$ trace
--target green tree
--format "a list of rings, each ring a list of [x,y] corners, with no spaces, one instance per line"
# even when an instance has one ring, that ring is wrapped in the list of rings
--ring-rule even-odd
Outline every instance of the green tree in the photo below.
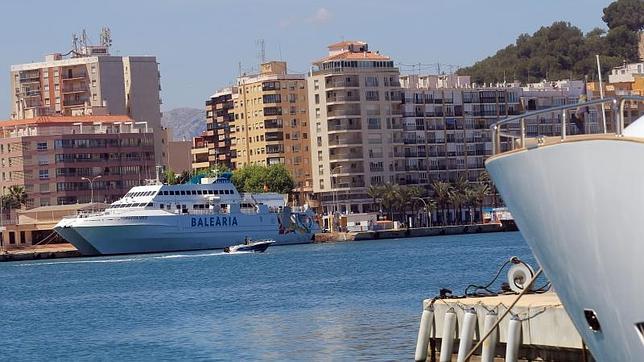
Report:
[[[498,51],[493,55],[482,60],[469,67],[458,69],[458,74],[471,76],[473,82],[482,83],[518,80],[522,82],[539,82],[545,79],[581,79],[587,76],[591,79],[596,79],[596,64],[595,55],[600,55],[602,74],[606,74],[611,68],[621,65],[623,61],[634,62],[638,60],[637,46],[638,42],[638,31],[642,30],[644,25],[644,0],[619,0],[604,9],[604,19],[610,28],[608,32],[596,28],[585,34],[578,28],[566,22],[559,21],[547,26],[542,27],[531,35],[527,34],[520,34],[514,43]]]
[[[167,184],[172,185],[177,183],[177,176],[174,171],[168,169],[164,171],[163,175],[163,179],[162,181]]]
[[[433,181],[431,186],[433,190],[435,200],[442,213],[442,224],[446,226],[446,209],[449,203],[450,199],[450,195],[452,191],[452,187],[450,183],[443,181],[437,180]]]
[[[232,181],[239,192],[261,193],[267,191],[281,193],[291,193],[295,186],[294,180],[284,165],[279,164],[270,166],[252,165],[248,165],[234,171],[232,177]]]
[[[274,192],[286,194],[291,193],[295,187],[295,183],[293,178],[289,172],[283,164],[277,164],[268,166],[267,170],[266,183],[270,192]]]
[[[2,199],[2,210],[19,209],[26,204],[27,200],[27,195],[25,190],[23,186],[17,185],[13,185],[7,189],[5,194],[1,195]]]
[[[379,185],[370,185],[367,191],[368,196],[372,198],[373,199],[373,203],[374,205],[379,204],[381,210],[382,207],[381,200],[383,193],[383,187]]]
[[[381,202],[384,209],[387,210],[390,216],[390,220],[393,220],[393,212],[398,202],[397,197],[398,199],[398,191],[399,185],[395,185],[387,182],[382,187]]]
[[[452,193],[450,196],[450,200],[454,206],[454,208],[457,213],[457,219],[459,223],[462,223],[462,207],[467,205],[467,195],[470,189],[470,185],[468,181],[464,176],[460,176],[455,182],[452,188]]]
[[[603,9],[603,14],[602,19],[611,30],[621,26],[625,26],[629,30],[633,32],[644,30],[644,2],[641,0],[618,0]]]

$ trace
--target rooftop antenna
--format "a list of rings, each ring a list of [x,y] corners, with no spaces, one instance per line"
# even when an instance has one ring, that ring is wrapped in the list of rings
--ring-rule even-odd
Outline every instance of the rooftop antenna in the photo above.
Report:
[[[260,39],[257,41],[258,51],[258,57],[260,61],[260,63],[264,63],[266,62],[265,49],[265,41],[264,39]]]
[[[283,61],[281,46],[281,44],[282,43],[278,42],[278,47],[279,57],[280,61]]]
[[[111,47],[112,43],[111,32],[110,28],[106,26],[102,28],[100,35],[100,44],[105,47],[107,48]]]
[[[73,33],[72,38],[73,38],[72,43],[73,52],[76,53],[80,52],[79,51],[79,38],[77,34],[75,33]]]

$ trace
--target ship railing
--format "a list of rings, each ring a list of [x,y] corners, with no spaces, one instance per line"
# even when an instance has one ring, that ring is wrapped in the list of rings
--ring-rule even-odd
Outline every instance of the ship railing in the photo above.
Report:
[[[598,132],[581,133],[584,134],[610,134],[606,118],[606,110],[612,124],[612,130],[611,134],[617,137],[622,137],[625,123],[625,116],[624,111],[628,102],[644,102],[644,97],[633,95],[621,95],[608,97],[577,103],[558,106],[537,110],[506,118],[491,125],[492,135],[492,155],[527,148],[527,139],[536,138],[538,144],[544,144],[546,135],[542,135],[535,137],[527,137],[526,132],[528,119],[539,119],[538,116],[549,114],[553,115],[560,114],[559,132],[548,135],[546,137],[558,137],[561,142],[565,142],[569,136],[566,128],[571,125],[570,112],[585,108],[589,111],[591,106],[602,107],[597,116],[601,118],[601,125]],[[507,149],[503,150],[504,141],[508,145]],[[555,125],[553,122],[545,125]]]

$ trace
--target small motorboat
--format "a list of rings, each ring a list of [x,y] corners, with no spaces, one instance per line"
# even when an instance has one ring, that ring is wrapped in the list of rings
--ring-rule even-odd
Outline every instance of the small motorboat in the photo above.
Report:
[[[276,242],[273,240],[267,240],[251,241],[248,239],[242,244],[234,245],[224,248],[224,252],[229,253],[239,252],[243,251],[258,252],[264,252],[272,244]]]

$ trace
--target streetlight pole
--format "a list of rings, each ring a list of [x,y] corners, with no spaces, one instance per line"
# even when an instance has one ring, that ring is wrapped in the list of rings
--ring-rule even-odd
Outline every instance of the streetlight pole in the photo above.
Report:
[[[337,195],[337,176],[334,176],[336,172],[336,170],[344,168],[342,167],[344,166],[340,165],[335,167],[331,170],[331,176],[333,179],[333,206],[334,216],[337,211],[337,206],[337,201],[336,203]]]
[[[417,200],[421,200],[424,205],[425,210],[428,211],[429,209],[427,204],[425,200],[419,197],[414,197],[411,199]],[[428,218],[428,225],[430,221],[429,220]],[[422,223],[422,220],[421,221]]]
[[[334,167],[331,171],[331,177],[333,181],[332,183],[333,183],[332,187],[333,187],[332,193],[333,205],[333,229],[332,227],[333,232],[336,232],[336,225],[339,225],[339,220],[336,220],[337,214],[337,204],[336,200],[337,196],[337,176],[335,176],[335,174],[336,170],[341,169],[342,169],[343,165],[341,165]]]
[[[90,200],[90,204],[94,205],[92,204],[94,203],[93,196],[93,182],[97,179],[101,178],[102,176],[103,175],[99,175],[92,178],[81,177],[81,180],[84,180],[89,182],[90,186],[90,194],[91,192]]]

